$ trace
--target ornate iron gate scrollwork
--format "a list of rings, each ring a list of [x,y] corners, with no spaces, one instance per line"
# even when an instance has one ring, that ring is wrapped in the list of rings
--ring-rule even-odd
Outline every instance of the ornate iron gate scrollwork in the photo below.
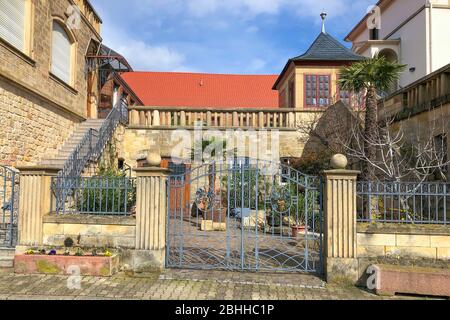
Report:
[[[323,221],[322,216],[322,186],[320,177],[306,175],[286,165],[254,160],[247,161],[217,162],[205,164],[171,176],[168,180],[168,204],[166,265],[170,268],[186,268],[254,271],[313,272],[321,272],[322,262]]]

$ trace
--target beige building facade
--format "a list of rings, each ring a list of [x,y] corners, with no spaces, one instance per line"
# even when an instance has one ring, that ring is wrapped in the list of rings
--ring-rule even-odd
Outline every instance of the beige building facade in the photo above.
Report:
[[[0,163],[9,166],[37,164],[44,157],[52,156],[69,136],[76,124],[85,120],[88,116],[90,108],[96,108],[96,76],[86,72],[86,56],[97,52],[101,40],[100,31],[101,19],[87,0],[34,1],[30,0],[15,0],[2,3],[1,10],[16,12],[11,22],[1,22],[0,31]],[[11,30],[15,30],[15,34],[11,35]]]

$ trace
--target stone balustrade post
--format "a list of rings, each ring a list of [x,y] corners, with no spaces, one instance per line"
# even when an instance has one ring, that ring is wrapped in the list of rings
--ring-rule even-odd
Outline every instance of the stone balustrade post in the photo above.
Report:
[[[136,243],[133,261],[133,267],[135,270],[158,269],[163,269],[165,265],[166,231],[166,217],[167,213],[166,184],[167,178],[170,170],[158,167],[144,167],[134,169],[137,181],[136,182]]]
[[[52,167],[33,166],[35,167],[18,167],[20,174],[20,194],[19,209],[18,232],[18,239],[19,247],[38,246],[43,244],[43,217],[51,212],[51,204],[56,202],[52,201],[51,184],[51,178],[56,176],[61,169]]]
[[[153,126],[160,126],[161,124],[159,111],[158,110],[154,110],[153,112],[153,116],[152,119],[153,117],[151,124]]]
[[[180,126],[186,126],[186,113],[185,111],[181,111],[180,114]]]
[[[356,284],[358,277],[357,242],[356,219],[356,182],[359,171],[346,170],[347,160],[344,155],[335,155],[332,159],[332,164],[333,170],[324,171],[324,223],[324,262],[326,278],[328,282],[342,282]]]
[[[133,125],[141,125],[140,121],[139,118],[139,111],[134,109],[130,111],[131,113],[130,120],[130,124]],[[146,125],[144,124],[146,123],[142,124],[142,125]]]
[[[264,123],[264,114],[263,112],[259,112],[258,115],[258,124],[259,128],[264,128],[265,124]]]

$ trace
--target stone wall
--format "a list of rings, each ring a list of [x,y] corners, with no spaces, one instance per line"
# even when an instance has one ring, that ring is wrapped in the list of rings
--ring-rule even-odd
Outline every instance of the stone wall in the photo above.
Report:
[[[49,246],[64,247],[64,240],[68,237],[72,238],[75,244],[82,247],[113,248],[126,248],[135,249],[136,219],[133,217],[128,217],[73,215],[52,215],[44,216],[43,231],[43,244]]]
[[[136,155],[151,151],[155,151],[164,156],[171,156],[172,151],[181,138],[176,138],[172,139],[173,129],[158,129],[156,130],[127,128],[122,138],[120,138],[121,147],[119,149],[119,157],[124,158],[126,163],[132,166],[136,166]],[[279,151],[280,157],[301,157],[304,145],[301,133],[295,130],[279,130],[279,142],[272,152],[277,152],[279,146]],[[267,148],[271,150],[271,141],[270,131],[253,131],[258,139],[268,136]],[[188,148],[182,148],[182,152],[176,155],[182,158],[189,158],[189,152]],[[182,132],[191,137],[192,142],[194,135],[194,130],[186,130]],[[245,142],[247,147],[255,146],[255,143],[248,140]],[[244,129],[238,136],[242,137],[246,132]],[[235,148],[243,144],[238,144],[236,139]],[[242,156],[241,151],[237,155]],[[224,133],[223,130],[218,132]]]
[[[399,225],[395,224],[389,225],[376,225],[358,224],[358,233],[357,240],[359,257],[392,257],[400,259],[405,258],[411,258],[441,260],[450,260],[450,232],[449,228],[445,226],[427,225]]]
[[[42,157],[49,157],[56,154],[58,150],[74,129],[77,118],[70,114],[66,113],[44,101],[35,95],[25,90],[20,89],[10,82],[0,78],[0,163],[6,165],[12,166],[23,165],[34,165],[38,163]]]
[[[450,231],[448,226],[430,225],[383,224],[372,224],[358,223],[357,230],[357,247],[359,266],[360,284],[364,285],[366,277],[366,269],[370,264],[378,264],[410,265],[420,267],[435,267],[450,268]]]
[[[86,64],[85,56],[91,44],[91,38],[99,41],[100,37],[91,24],[83,16],[79,29],[70,30],[75,40],[75,51],[73,65],[73,83],[64,83],[51,75],[50,71],[52,50],[51,45],[52,23],[54,18],[60,21],[67,21],[66,10],[74,3],[69,0],[57,0],[55,1],[30,1],[31,9],[26,17],[25,46],[23,52],[15,48],[4,40],[0,39],[0,146],[0,163],[13,166],[20,165],[32,165],[37,163],[41,158],[53,155],[72,131],[74,124],[81,122],[87,116],[88,82],[85,68]]]
[[[92,38],[100,41],[100,36],[94,32],[86,21],[82,18],[79,29],[71,30],[76,40],[76,52],[74,64],[74,79],[73,84],[65,84],[50,76],[51,54],[51,43],[52,23],[53,19],[58,18],[66,22],[67,18],[65,13],[72,2],[68,0],[58,0],[54,1],[33,1],[34,13],[31,20],[26,22],[31,25],[30,52],[20,52],[2,41],[0,45],[0,75],[14,80],[49,98],[62,107],[81,116],[86,116],[87,84],[85,69],[86,64],[85,57]]]

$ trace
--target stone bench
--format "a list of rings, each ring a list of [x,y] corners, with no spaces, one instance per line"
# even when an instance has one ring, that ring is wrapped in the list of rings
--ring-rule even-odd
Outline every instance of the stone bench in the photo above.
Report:
[[[374,285],[376,294],[386,296],[392,296],[397,293],[406,294],[413,294],[431,296],[447,297],[450,298],[450,269],[445,269],[418,267],[410,267],[391,265],[372,265],[368,270],[368,274],[372,272],[372,276],[369,276],[368,285],[370,281]]]

